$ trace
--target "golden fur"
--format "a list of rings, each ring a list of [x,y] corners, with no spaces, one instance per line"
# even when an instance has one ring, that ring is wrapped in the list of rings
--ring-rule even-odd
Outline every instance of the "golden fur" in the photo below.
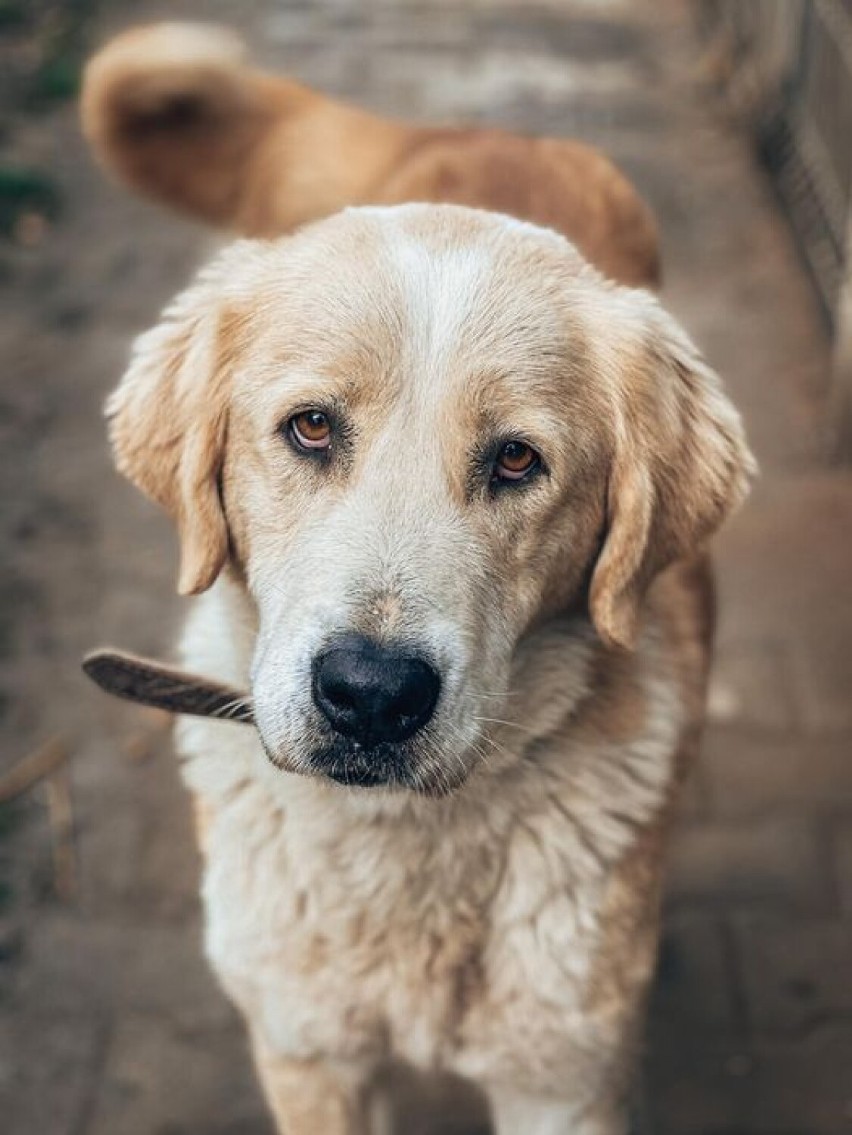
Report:
[[[241,241],[220,255],[137,342],[128,372],[108,405],[118,467],[176,518],[182,545],[180,590],[199,594],[183,640],[188,666],[253,693],[258,731],[196,719],[180,723],[179,743],[205,858],[206,952],[248,1025],[261,1079],[280,1132],[296,1135],[363,1135],[371,1129],[365,1090],[387,1060],[466,1077],[485,1090],[500,1135],[623,1135],[644,997],[653,967],[668,816],[700,728],[713,619],[704,543],[745,494],[753,466],[736,412],[690,341],[649,293],[612,283],[557,233],[512,218],[448,204],[352,208],[276,241]],[[207,32],[189,36],[199,55],[188,69],[150,63],[156,30],[124,36],[90,67],[85,106],[89,132],[109,165],[146,191],[244,231],[268,233],[349,201],[425,195],[503,205],[562,229],[606,272],[630,283],[654,277],[653,233],[644,208],[611,166],[582,149],[574,197],[554,214],[573,149],[552,142],[554,166],[512,165],[511,186],[483,178],[491,157],[526,143],[503,136],[417,135],[248,70]],[[407,779],[393,789],[346,789],[319,775],[313,761],[324,730],[310,699],[310,661],[332,634],[351,628],[380,640],[417,642],[439,661],[444,685],[434,720],[407,748]],[[502,436],[523,436],[543,455],[543,473],[511,492],[491,490],[482,457]],[[319,466],[289,445],[283,426],[300,408],[330,406],[338,429],[330,460]],[[188,82],[205,109],[188,111],[188,153],[178,154],[162,111]],[[327,140],[334,131],[365,142],[363,162],[339,163]],[[131,141],[142,90],[158,110]],[[324,195],[303,192],[321,170]],[[236,180],[221,155],[241,154]]]
[[[625,283],[655,283],[659,272],[656,233],[650,212],[621,173],[602,154],[579,142],[562,139],[530,139],[495,129],[413,127],[342,104],[285,78],[247,66],[241,42],[229,32],[201,25],[165,24],[131,30],[111,42],[87,67],[82,100],[83,130],[108,171],[144,194],[244,236],[273,237],[349,205],[439,201],[493,209],[561,231],[604,273]]]

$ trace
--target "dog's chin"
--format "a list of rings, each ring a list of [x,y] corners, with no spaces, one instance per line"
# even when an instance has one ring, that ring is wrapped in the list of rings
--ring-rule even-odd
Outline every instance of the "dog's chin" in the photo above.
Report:
[[[307,771],[349,788],[398,792],[409,792],[429,796],[443,796],[458,785],[449,783],[439,770],[427,770],[418,756],[415,745],[380,743],[367,748],[346,738],[338,737],[314,749],[310,754]]]
[[[263,746],[271,763],[281,770],[326,780],[350,789],[401,794],[408,793],[432,798],[447,796],[460,787],[466,778],[457,768],[452,773],[434,760],[428,762],[418,755],[416,744],[399,744],[382,743],[366,748],[346,738],[334,737],[314,746],[303,753],[281,755],[263,741]]]

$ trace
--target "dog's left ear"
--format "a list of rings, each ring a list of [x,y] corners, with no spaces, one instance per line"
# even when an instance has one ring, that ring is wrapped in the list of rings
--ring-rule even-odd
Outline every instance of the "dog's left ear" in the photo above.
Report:
[[[705,363],[689,338],[649,294],[619,290],[639,318],[631,328],[631,342],[609,358],[617,419],[607,496],[606,536],[591,580],[590,611],[598,633],[608,644],[630,649],[636,642],[640,604],[653,576],[670,564],[696,551],[744,499],[757,466],[747,445],[740,416],[724,392],[720,379]]]
[[[178,591],[182,594],[196,594],[213,584],[228,555],[228,531],[220,497],[219,478],[225,447],[230,376],[223,341],[225,316],[216,282],[216,261],[164,313],[160,324],[137,338],[126,374],[106,405],[117,468],[170,513],[178,527],[181,549]]]

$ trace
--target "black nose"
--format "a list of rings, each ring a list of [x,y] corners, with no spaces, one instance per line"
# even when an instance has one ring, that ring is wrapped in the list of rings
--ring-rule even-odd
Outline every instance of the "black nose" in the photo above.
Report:
[[[315,659],[313,669],[313,697],[315,703],[335,731],[367,747],[383,742],[399,742],[411,737],[428,722],[435,708],[440,688],[440,676],[426,660],[379,644],[367,638],[352,634],[337,640],[334,645]]]

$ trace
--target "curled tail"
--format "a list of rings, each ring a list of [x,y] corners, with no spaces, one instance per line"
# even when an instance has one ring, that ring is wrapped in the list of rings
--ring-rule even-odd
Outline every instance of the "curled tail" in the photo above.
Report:
[[[202,24],[168,23],[135,29],[117,37],[91,59],[84,73],[81,108],[84,133],[102,165],[115,177],[145,195],[216,224],[235,224],[245,177],[244,163],[273,125],[275,99],[269,89],[272,79],[244,65],[244,46],[238,37],[225,29]]]

